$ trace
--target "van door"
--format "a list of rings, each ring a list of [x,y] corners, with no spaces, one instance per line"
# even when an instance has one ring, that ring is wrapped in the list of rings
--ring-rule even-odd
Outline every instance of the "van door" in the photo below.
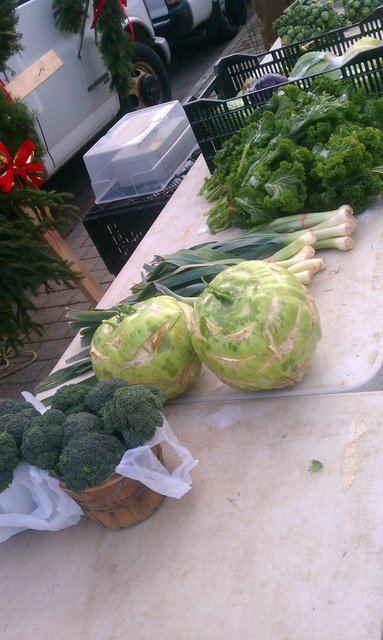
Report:
[[[80,36],[62,33],[54,24],[51,7],[51,0],[25,0],[19,4],[19,22],[16,30],[22,34],[22,44],[24,48],[21,55],[14,55],[7,63],[8,67],[6,81],[23,71],[48,51],[53,49],[63,62],[63,66],[36,90],[24,99],[28,106],[37,116],[37,131],[47,151],[44,161],[47,173],[50,176],[72,156],[107,123],[111,121],[118,111],[119,107],[118,97],[109,87],[109,75],[103,63],[88,22],[79,58]]]

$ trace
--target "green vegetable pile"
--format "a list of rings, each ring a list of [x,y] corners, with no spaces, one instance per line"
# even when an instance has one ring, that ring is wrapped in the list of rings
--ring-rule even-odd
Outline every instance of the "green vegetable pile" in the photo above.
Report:
[[[213,204],[207,212],[207,221],[210,231],[214,233],[230,226],[249,229],[283,215],[308,211],[325,211],[336,209],[340,203],[348,203],[357,214],[367,208],[370,198],[383,192],[382,166],[383,162],[383,98],[377,94],[354,88],[348,81],[339,82],[321,78],[313,83],[312,91],[306,92],[293,85],[286,85],[282,91],[273,94],[269,102],[256,110],[246,125],[229,139],[215,156],[215,173],[205,180],[200,192]]]
[[[142,340],[143,331],[147,331],[147,317],[141,318],[144,327],[130,335],[135,326],[129,322],[128,309],[177,309],[176,302],[184,308],[187,301],[190,319],[196,298],[202,293],[213,278],[231,266],[247,260],[268,260],[294,274],[302,284],[308,285],[316,273],[325,267],[324,259],[315,256],[316,250],[327,249],[350,250],[353,246],[352,234],[358,223],[350,206],[342,204],[337,210],[285,216],[254,228],[244,235],[219,241],[210,241],[164,256],[156,256],[152,264],[143,264],[142,280],[132,286],[132,294],[123,302],[113,309],[84,311],[70,310],[66,313],[71,327],[80,330],[82,351],[67,360],[66,366],[52,373],[39,384],[38,392],[43,392],[72,381],[85,374],[97,373],[99,377],[124,376],[128,381],[131,376],[150,376],[152,384],[162,389],[166,400],[174,388],[181,394],[197,377],[201,362],[194,352],[188,327],[188,340],[174,342],[175,357],[171,360],[164,355],[171,356],[170,344],[173,340],[167,335],[167,343],[154,338],[163,324],[161,314],[155,313],[156,321],[150,323],[152,337]],[[146,357],[132,357],[132,350],[138,334],[145,345],[145,350],[138,348],[137,352]],[[145,307],[136,303],[149,300],[149,305]],[[183,357],[191,348],[192,359]],[[174,296],[173,304],[169,306],[169,296]],[[167,332],[160,331],[160,336],[165,337]],[[185,350],[183,355],[179,352],[181,347]],[[76,394],[72,402],[77,403]],[[178,366],[170,366],[173,361]],[[190,371],[195,372],[190,379]],[[95,348],[98,356],[95,361]],[[169,371],[173,380],[169,380]]]
[[[333,0],[296,0],[273,22],[273,27],[277,35],[281,38],[282,44],[288,44],[316,36],[328,31],[345,26],[346,22],[345,17],[336,11]]]
[[[346,20],[350,23],[354,23],[358,22],[369,15],[373,10],[382,4],[382,0],[343,0],[344,13]]]
[[[162,409],[164,398],[162,393],[158,388],[148,385],[130,385],[124,380],[114,379],[107,381],[98,381],[92,386],[86,383],[70,384],[60,388],[52,398],[51,406],[43,415],[33,408],[29,409],[25,402],[4,399],[0,400],[0,493],[12,483],[14,470],[20,459],[48,471],[63,481],[67,489],[80,493],[91,487],[96,486],[104,482],[117,466],[126,450],[143,445],[153,437],[157,427],[161,427],[163,420]]]

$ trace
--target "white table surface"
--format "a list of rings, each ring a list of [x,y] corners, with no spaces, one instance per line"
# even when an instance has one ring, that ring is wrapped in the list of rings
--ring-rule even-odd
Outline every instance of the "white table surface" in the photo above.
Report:
[[[167,497],[156,513],[138,526],[118,531],[108,530],[83,517],[78,525],[58,532],[24,531],[0,545],[0,606],[1,636],[6,640],[120,640],[130,638],[145,640],[328,640],[381,640],[383,600],[383,486],[381,469],[383,456],[383,396],[382,392],[295,398],[273,398],[234,403],[218,401],[198,405],[168,406],[165,413],[177,437],[200,462],[192,472],[193,489],[178,501]],[[314,474],[308,471],[310,459],[319,459],[324,467]]]
[[[256,392],[256,396],[328,393],[383,389],[383,204],[362,214],[358,226],[353,235],[355,245],[351,251],[328,250],[317,253],[325,259],[326,269],[315,275],[313,281],[309,286],[320,312],[322,329],[322,336],[312,365],[301,382],[293,388],[264,392]],[[117,304],[129,295],[132,285],[140,281],[144,263],[151,262],[155,255],[163,255],[213,239],[220,239],[246,233],[237,229],[228,229],[213,236],[208,231],[204,214],[209,206],[204,197],[197,195],[202,182],[209,173],[202,155],[196,162],[138,247],[107,291],[99,304],[99,308],[109,308]],[[193,397],[195,401],[207,400],[217,395],[234,399],[248,395],[219,382],[213,374],[204,368],[199,381],[187,394],[176,400],[180,403]],[[80,350],[80,342],[77,335],[54,369],[64,367],[69,357]],[[52,395],[48,392],[42,395]]]

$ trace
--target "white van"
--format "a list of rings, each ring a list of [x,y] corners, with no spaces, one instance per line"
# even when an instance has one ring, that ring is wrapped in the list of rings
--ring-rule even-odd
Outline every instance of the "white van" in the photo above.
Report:
[[[5,74],[0,76],[4,82],[8,82],[50,50],[54,50],[63,62],[63,66],[25,99],[29,109],[35,113],[37,120],[37,132],[46,150],[44,161],[47,177],[51,176],[117,115],[120,110],[120,102],[117,94],[110,89],[110,76],[104,65],[95,40],[94,31],[90,29],[91,15],[87,23],[80,51],[80,36],[63,33],[55,26],[51,6],[51,0],[19,0],[18,6],[19,16],[17,31],[22,34],[23,51],[8,60]],[[129,0],[129,17],[134,29],[136,43],[133,54],[134,69],[133,86],[129,96],[129,108],[138,109],[171,100],[171,90],[166,68],[170,60],[170,50],[165,37],[156,36],[144,0]]]
[[[196,31],[204,31],[205,35],[209,41],[224,41],[232,39],[238,32],[240,25],[245,24],[247,15],[246,6],[246,0],[146,0],[150,15],[156,35],[165,37],[168,42],[176,42]]]

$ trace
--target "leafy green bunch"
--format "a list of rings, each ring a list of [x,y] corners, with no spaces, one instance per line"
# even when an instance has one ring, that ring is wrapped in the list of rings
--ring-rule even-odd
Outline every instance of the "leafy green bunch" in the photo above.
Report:
[[[232,225],[242,228],[250,228],[283,215],[308,211],[324,211],[337,208],[341,203],[348,202],[356,214],[362,212],[367,206],[370,198],[383,190],[381,167],[383,163],[383,97],[354,88],[351,84],[322,79],[315,82],[311,92],[300,90],[296,85],[287,85],[279,92],[274,94],[269,102],[256,110],[247,124],[223,145],[215,157],[216,169],[212,176],[206,179],[201,189],[207,200],[214,203],[207,213],[207,220],[210,231],[216,232]]]

